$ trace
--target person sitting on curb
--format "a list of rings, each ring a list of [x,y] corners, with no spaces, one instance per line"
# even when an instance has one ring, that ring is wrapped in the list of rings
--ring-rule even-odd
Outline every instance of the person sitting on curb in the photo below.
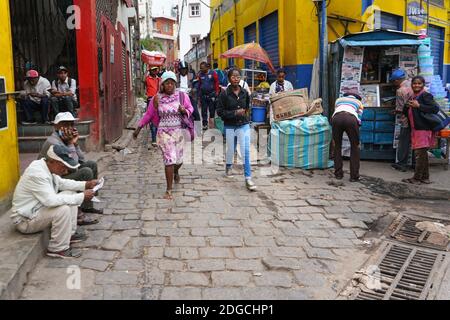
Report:
[[[63,176],[64,179],[70,179],[78,181],[87,181],[98,178],[98,167],[96,161],[86,161],[84,154],[78,144],[79,136],[77,129],[74,126],[75,119],[70,112],[66,112],[57,114],[54,121],[54,125],[55,131],[47,139],[43,145],[39,155],[38,159],[45,157],[50,146],[55,145],[64,146],[68,148],[71,156],[80,165],[78,169]],[[94,208],[92,201],[85,201],[81,206],[81,211],[85,213],[103,214],[103,210]],[[81,213],[79,215],[79,225],[85,225],[98,223],[98,219],[89,219]]]
[[[80,167],[78,163],[70,157],[70,152],[67,147],[56,145],[49,148],[45,159],[36,160],[31,163],[18,182],[13,196],[11,217],[17,230],[24,234],[40,232],[51,226],[51,236],[47,251],[48,256],[61,258],[80,257],[82,252],[71,251],[70,243],[86,240],[86,235],[77,231],[77,207],[84,201],[93,199],[94,193],[93,189],[98,180],[83,182],[60,178],[70,170]],[[85,191],[80,193],[76,191]]]

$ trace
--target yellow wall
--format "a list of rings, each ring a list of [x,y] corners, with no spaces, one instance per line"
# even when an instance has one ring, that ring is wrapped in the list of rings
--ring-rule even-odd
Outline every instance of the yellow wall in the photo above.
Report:
[[[18,144],[17,131],[16,110],[14,100],[10,99],[7,101],[8,129],[0,129],[0,202],[7,200],[14,190],[19,177],[19,167]],[[12,45],[9,11],[9,0],[0,0],[0,77],[6,77],[6,92],[14,92]]]
[[[228,47],[226,35],[228,31],[233,31],[235,35],[235,45],[244,44],[244,28],[250,24],[257,21],[273,11],[278,10],[280,28],[285,31],[280,35],[280,63],[285,66],[290,65],[312,64],[318,53],[319,36],[318,31],[318,21],[313,4],[311,0],[239,0],[234,8],[231,0],[211,0],[212,12],[221,4],[232,8],[225,12],[221,8],[220,25],[217,17],[213,22],[211,32],[211,43],[216,43],[213,58],[218,59],[221,52],[226,51]],[[370,22],[371,7],[362,16],[362,0],[332,0],[328,9],[328,15],[337,15],[365,22]],[[409,23],[406,17],[406,0],[375,0],[372,7],[382,11],[404,17],[404,31],[416,31],[418,28]],[[431,16],[445,21],[449,20],[450,0],[446,0],[444,9],[430,4]],[[344,28],[340,22],[330,19],[329,23],[332,27],[328,28],[330,42],[344,35]],[[365,26],[359,22],[349,24],[349,29],[351,33],[369,30],[370,24]],[[449,45],[446,41],[444,64],[450,64]],[[437,22],[430,23],[446,28],[447,41],[450,37],[450,28]],[[218,61],[221,67],[226,66],[226,60],[222,59]],[[218,41],[222,41],[222,50],[219,50]],[[238,64],[242,67],[244,61],[240,60]]]

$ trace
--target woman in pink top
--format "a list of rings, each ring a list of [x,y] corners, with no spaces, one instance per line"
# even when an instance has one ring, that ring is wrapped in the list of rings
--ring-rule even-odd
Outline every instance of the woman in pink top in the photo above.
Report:
[[[434,146],[436,136],[427,120],[422,115],[426,113],[436,113],[439,111],[439,107],[431,94],[425,91],[425,79],[421,76],[417,76],[412,79],[412,87],[414,95],[412,99],[408,102],[404,112],[408,117],[411,129],[411,143],[416,157],[415,172],[413,178],[401,180],[404,182],[415,184],[427,184],[431,183],[429,179],[428,149]]]
[[[139,123],[137,128],[133,135],[136,140],[141,128],[151,122],[158,128],[157,133],[157,144],[162,152],[165,169],[167,188],[164,199],[173,199],[172,194],[173,181],[178,184],[180,180],[179,171],[183,162],[183,147],[186,140],[185,137],[189,136],[189,131],[183,128],[183,117],[188,118],[192,115],[193,109],[189,97],[183,92],[175,90],[177,78],[173,72],[169,71],[162,74],[162,91],[150,101],[146,113]]]

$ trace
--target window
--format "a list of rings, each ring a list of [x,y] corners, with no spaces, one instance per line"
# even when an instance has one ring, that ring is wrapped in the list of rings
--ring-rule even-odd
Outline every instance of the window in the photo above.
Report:
[[[201,16],[200,11],[200,4],[198,3],[194,3],[196,4],[190,4],[189,8],[190,16],[191,17],[199,17]]]
[[[169,31],[170,27],[169,29],[169,24],[165,23],[167,24],[164,24],[163,29],[165,33],[169,33],[170,29]]]
[[[192,47],[198,43],[200,39],[200,35],[191,35],[191,47]]]

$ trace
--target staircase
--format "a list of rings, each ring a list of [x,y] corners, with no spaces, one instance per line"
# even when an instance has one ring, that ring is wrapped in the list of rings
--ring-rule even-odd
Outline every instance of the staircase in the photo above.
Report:
[[[40,124],[34,125],[19,125],[18,129],[19,143],[19,153],[39,153],[44,143],[48,137],[53,133],[54,129],[54,125]],[[76,127],[79,133],[80,137],[78,142],[82,150],[86,150],[86,141],[90,134],[90,124],[94,122],[91,120],[86,121],[80,121],[76,123]]]

